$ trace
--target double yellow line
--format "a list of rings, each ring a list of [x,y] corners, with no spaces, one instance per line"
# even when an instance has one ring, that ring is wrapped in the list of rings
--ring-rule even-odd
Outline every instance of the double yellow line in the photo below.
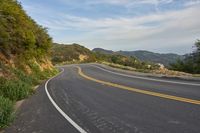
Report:
[[[83,73],[80,67],[77,66],[79,75],[89,80],[99,83],[114,87],[122,89],[131,91],[143,94],[154,96],[167,99],[174,100],[182,102],[189,103],[193,104],[200,105],[200,101],[199,100],[195,100],[187,98],[180,97],[171,95],[164,94],[150,91],[142,90],[126,86],[113,83],[109,82],[96,79],[88,76]]]

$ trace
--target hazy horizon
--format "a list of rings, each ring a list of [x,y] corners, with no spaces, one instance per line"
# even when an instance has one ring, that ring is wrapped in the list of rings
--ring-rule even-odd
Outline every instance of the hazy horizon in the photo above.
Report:
[[[129,50],[131,49],[127,50],[117,50],[107,49],[100,47],[97,47],[93,48],[88,48],[89,49],[92,51],[93,49],[98,48],[106,50],[115,52],[122,51],[132,52],[135,51],[146,51],[155,53],[164,54],[174,54],[183,55],[188,54],[190,53],[181,54],[169,52],[160,52],[152,51],[143,49],[139,49]],[[87,48],[85,45],[83,44],[79,44],[75,42],[73,43],[69,43],[71,44],[67,43],[67,44],[54,42],[54,43],[59,44],[70,45],[77,44],[83,46]]]
[[[46,0],[41,1],[39,0],[29,1],[25,0],[19,0],[26,11],[36,22],[45,27],[49,27],[49,32],[55,42],[67,44],[72,43],[78,43],[90,49],[97,48],[101,48],[116,51],[122,50],[127,51],[145,50],[160,53],[176,53],[182,55],[193,51],[192,47],[196,40],[200,38],[200,20],[199,18],[200,0],[122,0]]]

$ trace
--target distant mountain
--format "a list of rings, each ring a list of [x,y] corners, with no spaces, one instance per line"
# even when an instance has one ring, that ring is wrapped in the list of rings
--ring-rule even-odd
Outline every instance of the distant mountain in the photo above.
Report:
[[[60,44],[54,43],[54,44],[51,50],[52,56],[52,60],[53,64],[67,64],[76,63],[95,62],[107,62],[116,64],[124,66],[128,66],[136,69],[143,70],[154,70],[158,68],[158,65],[152,63],[140,61],[139,59],[116,53],[110,50],[106,50],[98,48],[92,51],[85,47],[78,44]],[[97,52],[100,51],[102,52]]]
[[[95,48],[91,51],[95,52],[99,52],[105,54],[113,54],[115,52],[111,50],[107,50],[100,48]]]
[[[147,61],[155,63],[160,63],[166,65],[164,66],[169,66],[170,63],[174,63],[177,59],[183,59],[184,57],[184,56],[176,54],[171,53],[165,54],[156,53],[148,51],[141,50],[135,51],[119,51],[115,52],[111,50],[107,50],[100,48],[96,48],[92,50],[95,52],[98,52],[106,54],[118,54],[128,56],[133,56],[137,58],[142,61]]]

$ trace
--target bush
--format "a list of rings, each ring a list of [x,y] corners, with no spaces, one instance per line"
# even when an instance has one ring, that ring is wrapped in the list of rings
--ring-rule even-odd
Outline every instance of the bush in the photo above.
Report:
[[[13,70],[14,74],[18,77],[18,79],[28,84],[33,84],[33,78],[30,76],[26,74],[21,70],[17,69],[15,69]]]
[[[9,98],[5,98],[2,96],[0,96],[0,128],[1,128],[5,127],[8,123],[12,121],[13,117],[13,102],[8,99]]]
[[[171,65],[170,68],[171,69],[173,70],[186,72],[196,74],[200,74],[200,40],[197,40],[195,44],[195,51],[193,51],[193,53],[186,55],[185,56],[184,60],[177,60],[177,62],[172,64],[169,65]]]
[[[40,79],[44,79],[48,75],[53,74],[49,72],[41,72],[38,65],[34,63],[28,62],[34,59],[38,60],[43,58],[49,56],[52,45],[52,38],[48,34],[47,29],[39,25],[31,18],[25,12],[20,4],[17,0],[0,0],[0,54],[6,57],[0,60],[0,70],[3,74],[4,78],[0,76],[0,128],[4,127],[11,119],[13,101],[20,100],[27,97],[32,91],[32,86],[37,83],[39,83]],[[27,74],[23,69],[24,65],[28,65],[29,63],[33,74]],[[10,66],[11,64],[4,65],[5,61],[12,59],[16,69]]]
[[[54,75],[58,72],[57,69],[49,70],[44,70],[43,72],[39,71],[38,67],[36,66],[34,66],[34,73],[31,75],[27,75],[22,71],[18,69],[15,69],[9,68],[15,75],[13,79],[6,79],[2,77],[0,77],[0,128],[4,128],[5,126],[9,124],[14,117],[13,110],[13,103],[18,100],[20,100],[27,97],[33,92],[32,87],[36,82],[39,83],[41,79],[46,79],[46,78]]]
[[[16,81],[18,80],[15,80],[9,81],[2,78],[0,80],[0,95],[1,95],[8,98],[13,101],[20,100],[27,97],[32,91],[32,89],[30,85],[20,80]]]

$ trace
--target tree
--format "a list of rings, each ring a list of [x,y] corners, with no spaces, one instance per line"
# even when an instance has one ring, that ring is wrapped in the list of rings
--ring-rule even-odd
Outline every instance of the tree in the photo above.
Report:
[[[171,64],[171,69],[175,70],[180,71],[191,73],[200,73],[200,40],[197,40],[194,45],[195,49],[191,54],[185,55],[187,56],[183,59],[185,60],[177,60],[177,62],[173,64]]]
[[[32,58],[33,57],[34,57],[38,58],[42,56],[46,56],[50,49],[52,44],[52,40],[50,36],[48,35],[47,30],[47,29],[37,24],[34,20],[30,18],[22,8],[22,7],[18,1],[14,0],[0,0],[0,52],[4,54],[5,55],[12,55],[24,57],[28,56]]]

